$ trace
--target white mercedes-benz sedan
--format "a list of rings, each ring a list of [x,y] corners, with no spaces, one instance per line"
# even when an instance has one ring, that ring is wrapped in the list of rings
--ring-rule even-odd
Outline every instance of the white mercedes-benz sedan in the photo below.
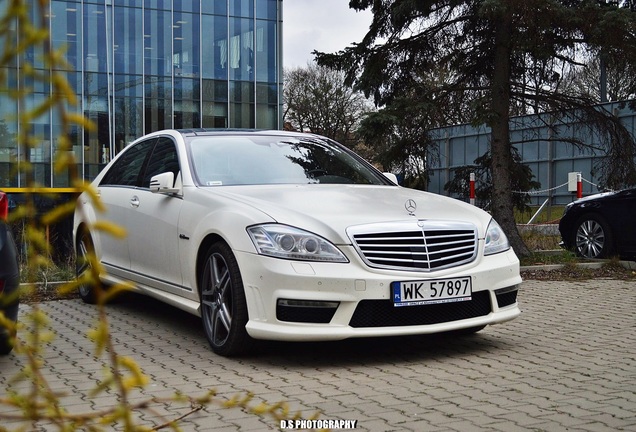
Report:
[[[104,286],[130,280],[137,290],[201,317],[204,331],[213,351],[222,355],[236,355],[249,349],[254,339],[297,341],[338,340],[348,338],[423,334],[453,331],[468,333],[518,317],[517,292],[521,282],[518,260],[501,228],[488,213],[458,200],[397,186],[391,174],[384,174],[340,144],[318,135],[271,131],[166,130],[144,136],[123,149],[94,180],[93,186],[106,210],[102,212],[86,193],[79,196],[74,223],[78,278],[97,268]],[[128,235],[123,239],[113,237],[96,228],[104,221],[124,227]],[[79,291],[84,302],[96,302],[98,286],[83,283]]]

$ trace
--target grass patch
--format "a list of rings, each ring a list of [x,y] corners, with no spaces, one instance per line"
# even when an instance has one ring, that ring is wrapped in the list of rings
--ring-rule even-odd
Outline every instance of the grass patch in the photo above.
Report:
[[[535,230],[523,230],[519,232],[527,247],[532,251],[545,251],[560,250],[562,249],[559,244],[561,240],[560,235],[549,235],[543,234]]]
[[[589,260],[585,261],[578,257],[572,252],[564,250],[551,252],[539,251],[534,251],[528,256],[520,258],[521,266],[550,265],[555,265],[562,264],[574,266],[576,263],[585,262],[589,262]]]
[[[528,256],[519,258],[522,266],[551,265],[564,264],[573,266],[577,263],[587,261],[577,256],[572,252],[561,248],[560,243],[561,239],[560,235],[547,235],[535,230],[522,230],[520,234],[525,244],[532,253]]]
[[[75,279],[75,270],[74,259],[69,258],[64,262],[52,262],[48,265],[43,265],[35,269],[29,268],[24,261],[19,261],[21,283],[30,283],[27,285],[23,285],[20,290],[20,301],[26,303],[40,302],[44,301],[69,299],[78,297],[78,293],[75,291],[62,294],[60,290],[64,283]]]
[[[558,223],[558,220],[562,217],[565,206],[561,205],[554,205],[550,206],[545,206],[533,221],[533,224],[549,224]],[[516,222],[520,224],[527,224],[541,206],[532,206],[528,211],[522,212],[515,210],[514,214]]]
[[[19,262],[20,272],[20,280],[22,283],[29,282],[34,282],[40,284],[44,284],[58,282],[63,282],[71,280],[75,278],[75,269],[74,260],[70,259],[66,262],[56,263],[40,266],[36,269],[30,268],[25,262],[21,261]]]

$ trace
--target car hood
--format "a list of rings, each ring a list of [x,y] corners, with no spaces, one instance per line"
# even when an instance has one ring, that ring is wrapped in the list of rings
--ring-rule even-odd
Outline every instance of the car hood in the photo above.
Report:
[[[586,202],[605,198],[613,196],[617,194],[619,192],[615,191],[612,191],[608,192],[604,192],[595,194],[580,198],[570,204],[578,204]]]
[[[473,222],[482,238],[491,218],[489,214],[473,206],[454,199],[426,192],[394,186],[346,185],[272,185],[270,186],[236,186],[207,189],[212,193],[224,196],[229,199],[241,202],[266,214],[277,222],[290,225],[313,232],[339,244],[350,244],[345,230],[351,226],[374,223],[421,220],[437,220]],[[416,208],[410,215],[405,206],[409,200],[415,201]]]

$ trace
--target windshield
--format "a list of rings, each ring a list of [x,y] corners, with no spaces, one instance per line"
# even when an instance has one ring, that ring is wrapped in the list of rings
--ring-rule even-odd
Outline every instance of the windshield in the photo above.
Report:
[[[384,185],[388,184],[378,173],[344,149],[329,141],[315,138],[308,139],[291,137],[253,135],[255,136],[209,136],[192,138],[189,143],[190,154],[195,178],[203,186],[240,185],[253,184],[302,184],[313,183],[368,184]]]

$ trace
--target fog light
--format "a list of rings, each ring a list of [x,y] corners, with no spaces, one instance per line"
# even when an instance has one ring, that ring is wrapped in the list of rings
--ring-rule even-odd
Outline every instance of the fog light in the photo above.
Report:
[[[338,308],[340,302],[328,301],[304,300],[282,299],[278,299],[276,309],[276,317],[279,321],[284,322],[324,324],[330,323]]]
[[[508,287],[495,290],[495,294],[497,295],[504,294],[515,291],[518,291],[519,287],[519,285],[514,285]]]
[[[339,302],[325,301],[301,300],[282,299],[278,299],[278,305],[281,306],[291,307],[308,308],[336,308],[339,306]]]

